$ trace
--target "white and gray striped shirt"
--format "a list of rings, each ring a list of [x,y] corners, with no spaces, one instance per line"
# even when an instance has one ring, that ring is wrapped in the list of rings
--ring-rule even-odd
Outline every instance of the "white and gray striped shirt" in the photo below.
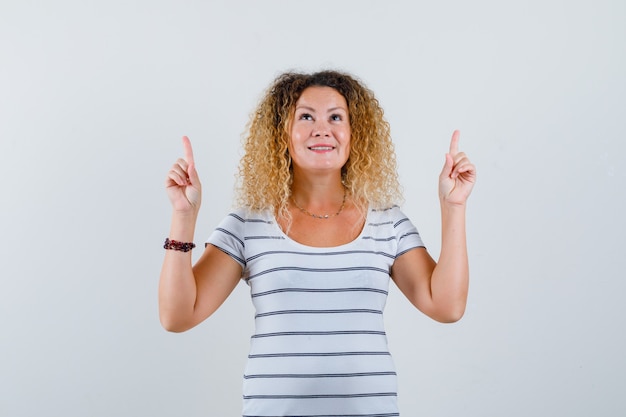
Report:
[[[278,226],[271,212],[250,212],[238,210],[228,215],[206,241],[218,247],[243,266],[243,277],[250,287],[251,297],[256,310],[255,331],[251,338],[251,347],[243,382],[243,417],[301,416],[316,417],[348,416],[371,417],[398,417],[396,378],[393,362],[388,349],[382,314],[387,298],[391,266],[398,256],[423,244],[415,227],[398,207],[383,210],[369,210],[365,225],[357,239],[345,245],[323,248],[306,246],[290,239]]]

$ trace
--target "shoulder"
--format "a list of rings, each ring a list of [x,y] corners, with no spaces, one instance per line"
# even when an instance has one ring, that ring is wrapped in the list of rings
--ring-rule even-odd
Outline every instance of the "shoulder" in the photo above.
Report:
[[[216,228],[217,232],[229,233],[241,237],[245,236],[245,235],[265,227],[271,227],[275,222],[273,214],[270,210],[253,210],[246,208],[235,208],[223,218]]]
[[[221,223],[243,224],[250,223],[270,223],[274,221],[273,216],[270,210],[254,210],[247,208],[235,208],[225,216]]]
[[[399,206],[394,205],[387,207],[370,209],[368,220],[368,226],[370,226],[370,230],[378,229],[377,233],[381,236],[388,236],[388,240],[396,242],[397,246],[398,255],[403,253],[412,248],[419,247],[425,247],[417,229],[410,219],[402,210]]]
[[[397,205],[392,206],[377,208],[370,208],[367,217],[367,226],[369,230],[374,231],[378,235],[382,236],[383,235],[394,236],[397,240],[408,231],[406,230],[414,227],[409,219]]]
[[[273,214],[269,211],[254,211],[243,208],[233,210],[224,217],[210,235],[205,244],[210,243],[219,248],[230,255],[243,265],[245,265],[244,254],[246,243],[251,237],[266,235],[273,225]]]
[[[369,208],[369,218],[373,221],[378,221],[391,222],[394,224],[399,221],[408,221],[408,218],[401,209],[398,205],[387,206],[389,207],[377,208]]]

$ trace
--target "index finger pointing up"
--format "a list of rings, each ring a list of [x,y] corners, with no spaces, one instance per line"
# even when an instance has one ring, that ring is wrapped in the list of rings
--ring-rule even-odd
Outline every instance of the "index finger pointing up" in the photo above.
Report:
[[[450,155],[455,156],[458,152],[458,144],[459,142],[460,134],[459,130],[455,130],[453,133],[450,144],[450,149],[449,151]]]
[[[185,159],[189,165],[194,165],[194,160],[192,148],[191,143],[188,137],[187,136],[183,136],[182,138],[184,150]]]

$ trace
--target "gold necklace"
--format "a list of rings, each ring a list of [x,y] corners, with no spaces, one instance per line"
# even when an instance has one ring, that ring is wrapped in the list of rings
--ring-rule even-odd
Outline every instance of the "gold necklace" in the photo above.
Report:
[[[301,212],[314,218],[321,219],[328,219],[332,217],[338,216],[343,210],[345,205],[346,197],[346,190],[344,186],[344,191],[342,203],[339,209],[336,213],[332,214],[319,215],[311,213],[304,208],[299,205],[298,204],[293,196],[291,196],[291,198],[294,204]]]

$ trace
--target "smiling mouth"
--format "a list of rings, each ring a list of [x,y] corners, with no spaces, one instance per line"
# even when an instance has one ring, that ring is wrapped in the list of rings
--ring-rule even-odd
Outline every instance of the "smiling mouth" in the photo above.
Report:
[[[312,146],[307,148],[314,151],[329,151],[334,149],[334,147],[330,146]]]

